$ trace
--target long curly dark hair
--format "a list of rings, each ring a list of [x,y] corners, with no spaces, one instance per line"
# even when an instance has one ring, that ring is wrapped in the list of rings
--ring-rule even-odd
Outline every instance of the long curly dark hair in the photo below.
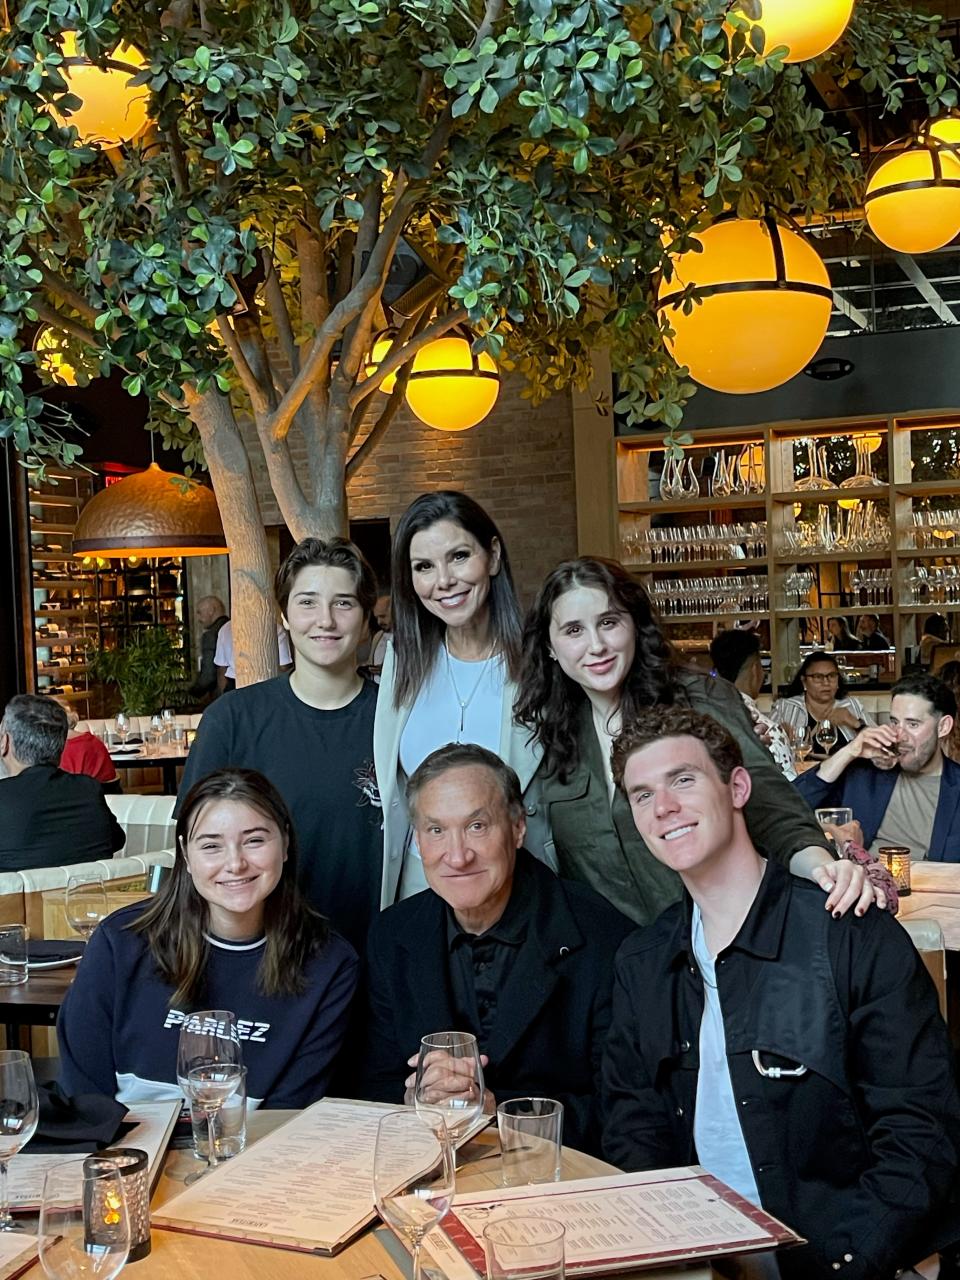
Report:
[[[266,942],[257,972],[257,987],[267,996],[301,994],[305,986],[304,968],[312,955],[324,946],[329,936],[327,921],[306,902],[297,882],[297,836],[288,810],[277,789],[261,774],[252,770],[225,767],[200,779],[187,794],[177,820],[176,834],[177,850],[173,871],[144,911],[129,928],[143,934],[162,977],[174,988],[170,1007],[202,1007],[204,980],[209,954],[207,937],[209,905],[196,889],[187,866],[185,850],[202,809],[211,802],[226,800],[244,803],[274,822],[289,839],[280,881],[264,902],[264,930]]]
[[[491,634],[495,651],[502,656],[509,678],[517,679],[519,670],[521,619],[506,545],[495,523],[483,508],[469,496],[458,491],[443,490],[419,495],[404,512],[394,532],[391,555],[393,640],[396,668],[394,687],[394,703],[397,708],[413,702],[432,670],[446,633],[445,624],[426,610],[418,598],[413,585],[410,560],[410,546],[414,536],[441,521],[449,521],[470,534],[489,555],[499,546],[499,570],[491,580],[488,598]]]
[[[514,706],[514,719],[531,730],[531,739],[543,748],[545,770],[565,782],[579,763],[580,749],[578,738],[581,711],[586,695],[582,687],[568,677],[550,656],[550,626],[554,605],[561,596],[577,587],[597,588],[633,619],[636,631],[636,649],[633,663],[621,691],[620,711],[625,724],[640,710],[655,704],[672,705],[677,695],[674,677],[680,665],[674,651],[662,633],[654,608],[644,588],[617,562],[597,557],[583,557],[561,563],[546,577],[529,612],[524,626],[520,690]]]

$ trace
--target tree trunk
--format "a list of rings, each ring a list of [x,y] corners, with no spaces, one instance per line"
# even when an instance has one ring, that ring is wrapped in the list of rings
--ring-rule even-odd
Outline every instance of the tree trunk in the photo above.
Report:
[[[247,453],[228,398],[214,389],[199,394],[192,386],[185,389],[191,417],[200,434],[230,553],[231,617],[237,684],[242,686],[275,676],[278,670],[278,650],[270,564],[266,536]]]

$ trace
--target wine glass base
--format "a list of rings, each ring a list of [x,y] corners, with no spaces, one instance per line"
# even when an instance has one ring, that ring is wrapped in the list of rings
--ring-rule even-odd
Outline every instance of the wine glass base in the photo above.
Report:
[[[28,1233],[28,1229],[26,1225],[11,1218],[6,1221],[0,1220],[0,1232],[9,1233]]]
[[[188,1174],[184,1180],[185,1185],[189,1186],[194,1184],[201,1179],[216,1166],[211,1166],[206,1162],[203,1167]]]

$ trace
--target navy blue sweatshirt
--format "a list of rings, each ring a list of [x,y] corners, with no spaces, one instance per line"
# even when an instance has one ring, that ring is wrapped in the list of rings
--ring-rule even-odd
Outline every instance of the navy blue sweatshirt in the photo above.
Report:
[[[61,1082],[68,1095],[90,1092],[116,1096],[123,1103],[179,1098],[176,1069],[179,1032],[187,1012],[171,1008],[172,986],[161,977],[143,934],[128,929],[148,904],[140,903],[115,911],[94,932],[60,1012],[57,1029],[61,1058]],[[257,989],[256,974],[265,941],[237,945],[211,937],[202,1008],[232,1010],[237,1020],[250,1104],[274,1108],[301,1108],[324,1096],[346,1027],[349,1007],[357,981],[358,960],[352,946],[333,932],[324,947],[307,961],[305,993],[297,996],[265,996]]]

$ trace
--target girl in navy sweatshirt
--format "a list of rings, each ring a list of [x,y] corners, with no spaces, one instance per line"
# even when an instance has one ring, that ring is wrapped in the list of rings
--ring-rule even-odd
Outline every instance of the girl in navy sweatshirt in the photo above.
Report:
[[[262,775],[250,770],[222,769],[199,781],[188,793],[177,820],[177,859],[172,873],[153,899],[119,910],[106,919],[91,938],[58,1020],[62,1084],[67,1093],[100,1092],[127,1103],[180,1097],[176,1069],[180,1026],[191,1012],[221,1007],[234,1012],[247,1069],[249,1105],[298,1109],[323,1096],[345,1031],[358,968],[356,953],[303,899],[296,879],[296,839],[290,816],[279,793]]]

